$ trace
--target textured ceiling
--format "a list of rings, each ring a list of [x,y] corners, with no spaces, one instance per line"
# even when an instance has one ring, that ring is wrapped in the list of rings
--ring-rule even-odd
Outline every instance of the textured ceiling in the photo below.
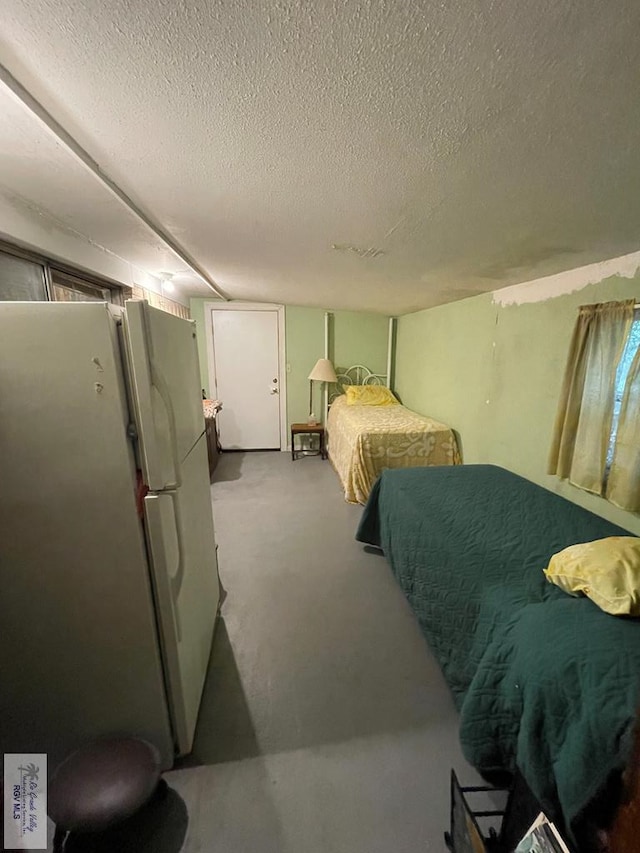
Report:
[[[640,66],[636,43],[640,25],[638,0],[457,0],[453,2],[222,0],[111,0],[5,0],[0,60],[140,207],[164,227],[231,297],[402,313],[634,251],[640,246]],[[94,212],[90,175],[80,173],[69,158],[68,170],[44,175],[48,148],[31,146],[28,160],[22,135],[3,132],[0,181],[20,193],[76,226],[90,227],[92,239],[150,271],[160,248],[138,226],[126,227],[124,208],[112,199]],[[39,180],[24,181],[29,164]]]
[[[83,240],[98,249],[128,261],[135,256],[136,264],[145,270],[154,273],[160,270],[176,274],[176,284],[188,283],[203,295],[210,291],[193,275],[181,275],[186,266],[165,246],[160,242],[142,222],[125,207],[20,104],[0,89],[0,151],[2,155],[0,170],[0,197],[16,208],[47,223],[49,227]]]

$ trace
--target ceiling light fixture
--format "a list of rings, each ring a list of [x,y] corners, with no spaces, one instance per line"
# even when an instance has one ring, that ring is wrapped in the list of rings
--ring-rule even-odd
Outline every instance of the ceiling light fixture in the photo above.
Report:
[[[161,286],[162,292],[173,293],[175,290],[175,286],[172,280],[173,278],[173,273],[165,272],[160,272],[159,276],[161,280]]]

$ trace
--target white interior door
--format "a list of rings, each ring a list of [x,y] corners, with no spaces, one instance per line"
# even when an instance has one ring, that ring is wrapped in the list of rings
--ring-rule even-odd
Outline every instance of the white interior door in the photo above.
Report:
[[[279,360],[279,327],[277,310],[215,310],[211,312],[216,397],[222,401],[223,408],[218,417],[221,446],[225,449],[280,449],[280,392],[281,378]]]

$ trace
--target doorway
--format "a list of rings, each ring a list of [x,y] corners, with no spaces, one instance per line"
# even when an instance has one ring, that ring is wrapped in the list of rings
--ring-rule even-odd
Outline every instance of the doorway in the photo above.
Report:
[[[218,416],[219,437],[222,450],[286,449],[286,389],[282,367],[284,363],[284,310],[282,306],[256,304],[230,305],[211,303],[207,306],[208,312],[207,333],[209,356],[210,387],[223,406]]]

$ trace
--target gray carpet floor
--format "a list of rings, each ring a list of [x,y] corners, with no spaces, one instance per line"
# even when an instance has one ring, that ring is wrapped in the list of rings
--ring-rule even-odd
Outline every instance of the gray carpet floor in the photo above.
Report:
[[[162,843],[163,853],[214,851],[228,853],[440,853],[445,849],[442,834],[449,821],[449,772],[453,766],[465,783],[479,783],[478,775],[464,762],[457,739],[458,720],[448,689],[383,556],[365,550],[353,537],[362,508],[346,504],[331,464],[312,456],[292,462],[288,453],[227,453],[221,457],[212,488],[221,580],[226,591],[199,718],[193,754],[166,777],[180,803],[187,832],[181,844]]]

